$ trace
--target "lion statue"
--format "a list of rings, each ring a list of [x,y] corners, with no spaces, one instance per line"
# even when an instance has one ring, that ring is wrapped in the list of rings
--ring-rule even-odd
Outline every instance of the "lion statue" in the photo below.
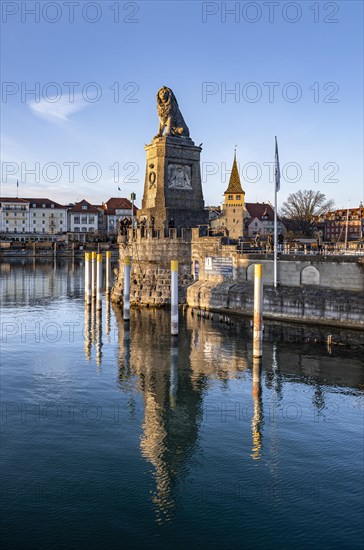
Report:
[[[159,129],[155,138],[162,136],[165,129],[165,135],[180,136],[189,137],[189,130],[180,111],[176,98],[173,92],[170,88],[164,86],[157,92],[157,108],[159,119]]]

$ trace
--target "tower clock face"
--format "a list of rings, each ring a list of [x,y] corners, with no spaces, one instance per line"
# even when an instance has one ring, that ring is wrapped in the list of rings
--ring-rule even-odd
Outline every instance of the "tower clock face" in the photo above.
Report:
[[[187,165],[173,164],[169,164],[168,169],[168,188],[173,189],[179,189],[192,190],[191,166]]]

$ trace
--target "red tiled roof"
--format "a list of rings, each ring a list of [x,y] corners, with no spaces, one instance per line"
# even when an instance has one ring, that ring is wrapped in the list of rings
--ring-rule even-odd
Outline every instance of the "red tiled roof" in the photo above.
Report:
[[[132,206],[132,204],[130,200],[126,198],[110,198],[109,200],[105,202],[104,206],[108,215],[115,215],[117,209],[118,210],[131,210]],[[137,212],[138,208],[134,205],[134,214]]]
[[[97,208],[84,199],[83,200],[75,204],[75,206],[69,209],[69,213],[97,213],[98,215],[99,211],[98,208]],[[82,206],[87,206],[87,209],[83,209]]]
[[[5,198],[0,198],[0,202],[11,202],[28,203],[29,201],[30,200],[20,198],[4,197]]]
[[[268,204],[264,203],[245,203],[246,208],[252,219],[257,218],[261,220],[261,219],[263,215],[267,216],[267,218],[266,219],[270,221],[274,221],[274,211],[272,207]]]

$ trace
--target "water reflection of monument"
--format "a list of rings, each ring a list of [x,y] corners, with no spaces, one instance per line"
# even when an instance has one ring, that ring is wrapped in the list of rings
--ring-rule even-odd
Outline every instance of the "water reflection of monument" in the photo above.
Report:
[[[131,386],[129,378],[133,377],[133,386],[142,392],[144,400],[144,420],[142,424],[143,433],[140,444],[142,455],[153,465],[156,488],[152,497],[160,521],[167,520],[174,508],[173,491],[188,459],[194,449],[198,439],[198,427],[201,416],[201,389],[192,387],[187,347],[183,346],[179,349],[170,345],[170,339],[167,325],[169,321],[168,317],[156,311],[141,312],[133,312],[131,330],[125,329],[121,310],[115,307],[115,314],[119,328],[119,384],[126,392]],[[178,371],[179,361],[185,366]],[[162,338],[165,333],[166,339]]]
[[[230,341],[217,329],[211,332],[211,327],[199,326],[200,321],[187,314],[187,329],[183,331],[184,337],[179,342],[178,346],[169,339],[169,316],[157,310],[132,311],[130,331],[124,325],[121,309],[115,306],[114,310],[119,329],[119,359],[118,382],[123,391],[132,391],[135,387],[142,392],[144,401],[144,419],[142,425],[143,433],[140,443],[141,453],[154,467],[153,473],[156,485],[152,498],[155,505],[158,521],[167,521],[175,507],[175,493],[177,485],[188,473],[188,462],[199,446],[199,429],[202,419],[203,407],[203,396],[208,380],[212,378],[227,381],[247,368],[247,360],[231,360],[238,355],[225,348],[230,348]],[[205,345],[196,345],[197,332]],[[206,333],[209,329],[208,346]]]

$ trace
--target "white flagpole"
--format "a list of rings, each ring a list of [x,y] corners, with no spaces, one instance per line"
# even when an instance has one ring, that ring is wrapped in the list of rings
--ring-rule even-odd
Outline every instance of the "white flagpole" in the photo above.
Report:
[[[278,237],[277,232],[278,234],[277,227],[277,193],[280,187],[280,172],[278,152],[277,137],[275,137],[275,167],[274,190],[274,276],[273,280],[275,289],[277,288],[278,270]]]
[[[277,286],[277,275],[278,267],[277,262],[278,264],[277,243],[277,195],[276,180],[274,183],[275,186],[274,197],[274,287],[276,290]]]

